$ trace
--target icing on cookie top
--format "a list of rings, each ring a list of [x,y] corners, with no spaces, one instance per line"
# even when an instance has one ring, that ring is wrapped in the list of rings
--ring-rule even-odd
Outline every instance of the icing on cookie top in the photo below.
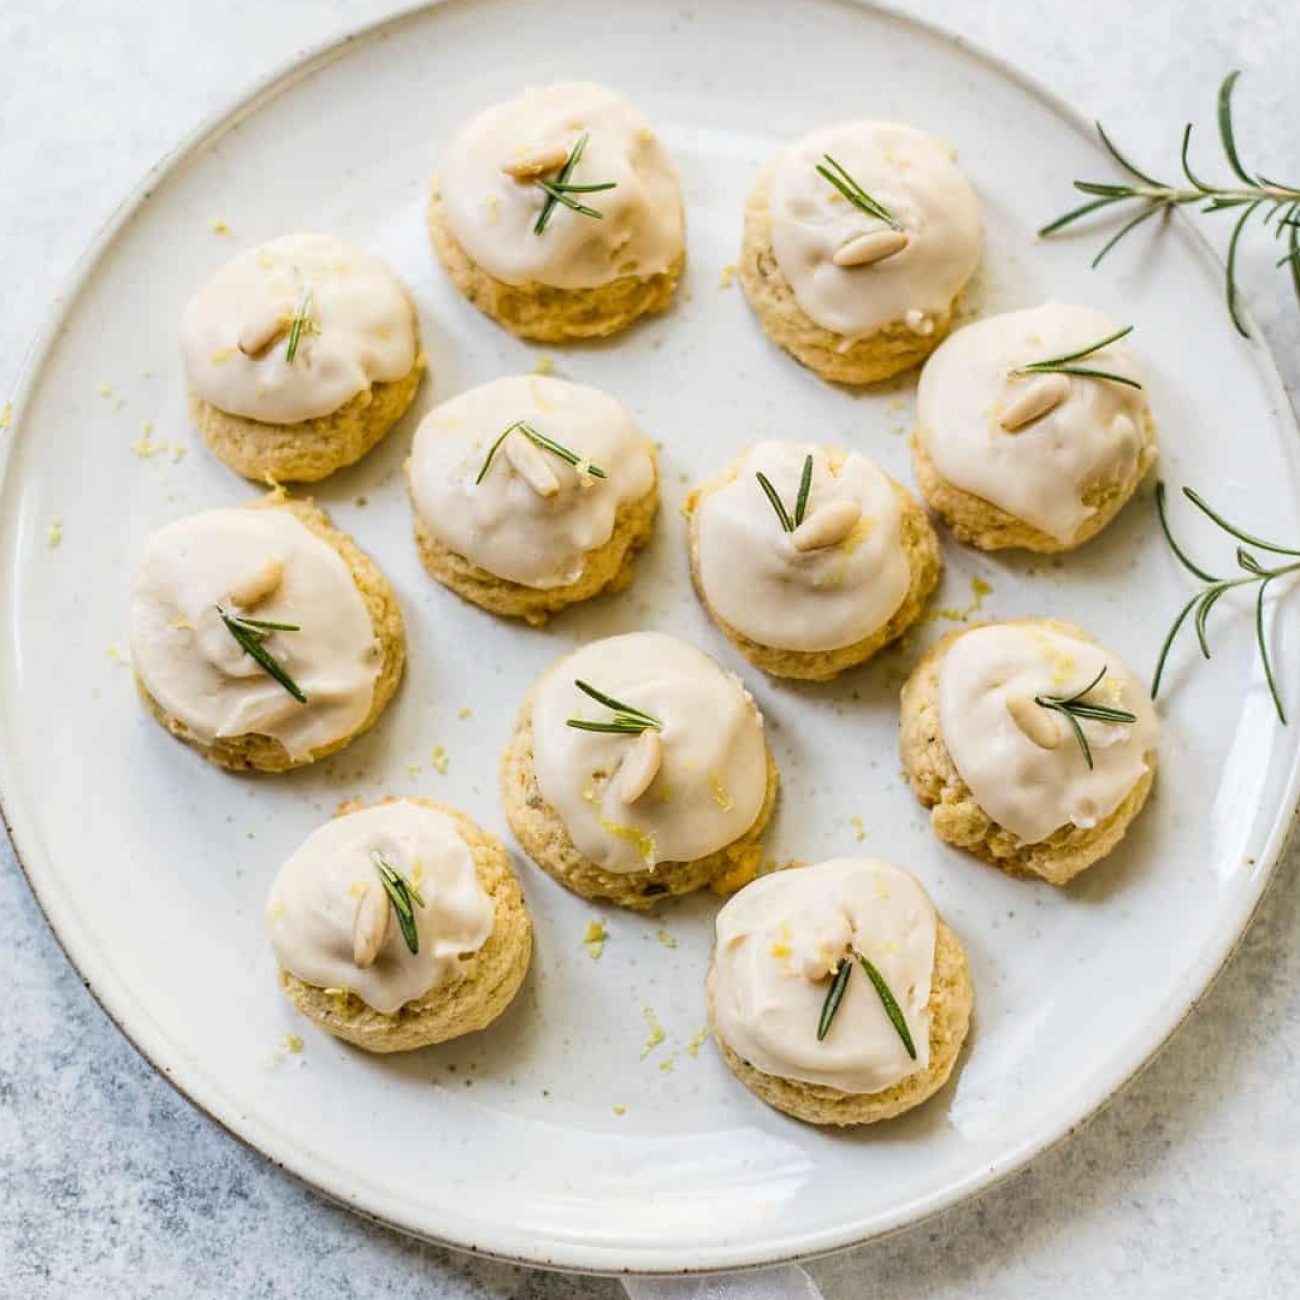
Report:
[[[816,446],[765,441],[750,449],[724,473],[722,486],[704,490],[693,517],[699,580],[708,603],[727,624],[762,645],[802,652],[830,651],[863,640],[885,625],[901,604],[910,586],[910,568],[902,543],[900,510],[892,481],[864,456]],[[755,475],[762,472],[783,502],[793,524],[806,456],[813,457],[813,471],[802,522],[788,532]]]
[[[368,717],[383,658],[366,605],[343,557],[286,509],[214,509],[173,522],[150,537],[135,575],[132,603],[132,656],[135,669],[152,698],[201,742],[253,733],[274,737],[296,760],[357,730]],[[219,607],[231,618],[295,625],[298,630],[253,629],[253,636],[307,697],[301,704],[241,646],[222,619]]]
[[[390,1014],[457,975],[461,957],[478,951],[487,940],[495,923],[492,903],[477,877],[472,851],[449,815],[405,799],[340,815],[312,833],[283,865],[269,892],[267,920],[279,966],[311,985],[350,992],[379,1013]],[[414,892],[410,902],[418,951],[412,953],[380,876],[380,861],[399,872]]]
[[[1039,307],[983,319],[956,332],[928,359],[920,378],[917,402],[917,438],[940,475],[952,485],[987,501],[1058,540],[1068,542],[1096,511],[1084,497],[1100,485],[1126,481],[1137,470],[1149,408],[1142,390],[1109,380],[1057,374],[1011,376],[1013,368],[1082,349],[1115,333],[1119,327],[1103,313],[1088,308],[1049,302]],[[1077,362],[1078,366],[1121,374],[1140,381],[1140,372],[1129,349],[1120,341]]]
[[[532,703],[533,762],[540,793],[554,809],[580,853],[605,870],[622,874],[650,871],[660,862],[691,861],[715,852],[743,835],[755,823],[765,799],[768,777],[763,725],[754,701],[738,680],[696,648],[666,634],[645,632],[616,636],[590,643],[553,665],[538,684]],[[608,723],[615,713],[583,692],[578,681],[652,718],[657,725],[638,733],[588,731],[568,726],[570,718]]]
[[[912,127],[861,120],[825,127],[798,140],[781,154],[772,169],[769,202],[772,246],[779,268],[804,313],[819,326],[852,340],[893,324],[902,323],[920,335],[929,334],[977,268],[981,237],[979,205],[972,190],[943,145]],[[821,165],[844,182],[844,173],[894,219],[894,225],[854,204],[818,170]]]
[[[328,415],[371,386],[403,379],[417,362],[418,346],[415,312],[401,284],[380,259],[330,235],[297,232],[239,254],[211,274],[187,305],[181,323],[182,353],[190,387],[197,396],[222,411],[265,423],[293,424]]]
[[[1149,768],[1157,737],[1156,719],[1145,687],[1113,652],[1036,622],[985,625],[967,632],[951,643],[939,664],[938,709],[942,738],[960,775],[987,816],[1028,844],[1041,842],[1064,825],[1089,828],[1099,825],[1115,810]],[[1066,716],[1035,703],[1036,697],[1061,698],[1076,694],[1105,667],[1107,673],[1085,699],[1136,715],[1134,724],[1078,719],[1092,756],[1091,770]]]
[[[542,376],[511,376],[480,385],[434,408],[419,425],[407,469],[414,506],[424,527],[444,545],[495,576],[536,589],[569,585],[582,576],[588,554],[610,540],[619,508],[646,495],[656,483],[651,449],[620,402],[594,388]],[[580,458],[577,466],[545,445],[548,441]]]
[[[621,96],[595,83],[571,82],[530,89],[514,99],[486,109],[465,126],[449,148],[436,184],[449,228],[471,259],[495,279],[514,285],[534,283],[565,289],[597,288],[624,276],[650,277],[667,271],[684,250],[684,222],[679,180],[672,161],[642,113]],[[598,219],[556,204],[540,234],[534,230],[548,197],[537,181],[556,181],[567,157],[582,140],[582,153],[567,181],[579,185],[613,184],[613,188],[571,196],[602,215]]]
[[[709,981],[714,1023],[719,1037],[753,1067],[769,1075],[858,1094],[879,1092],[929,1065],[930,996],[937,930],[935,910],[920,883],[898,868],[870,859],[841,858],[802,868],[791,868],[760,877],[731,898],[717,914],[715,951]],[[902,1013],[917,1057],[913,1060],[858,957],[865,957],[877,969]],[[816,1035],[835,971],[847,956],[853,965],[839,1005],[823,1040]]]

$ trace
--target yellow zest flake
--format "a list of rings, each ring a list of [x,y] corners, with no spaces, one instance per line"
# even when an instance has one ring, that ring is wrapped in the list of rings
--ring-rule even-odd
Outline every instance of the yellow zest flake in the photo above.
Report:
[[[98,391],[101,397],[108,398],[112,397],[113,391],[111,384],[106,381],[101,381]]]
[[[956,622],[965,622],[981,610],[986,597],[992,593],[993,587],[985,580],[977,575],[971,578],[971,602],[964,608],[947,607],[937,608],[922,615],[921,622],[941,619]]]
[[[649,1028],[649,1034],[641,1050],[640,1059],[644,1061],[665,1039],[665,1032],[653,1009],[647,1006],[643,1010],[643,1015]]]
[[[13,410],[12,402],[6,401],[0,409],[0,430],[6,430],[11,426]]]
[[[230,347],[224,347],[216,350],[211,353],[209,359],[210,363],[214,366],[221,366],[227,363],[234,355],[234,349]]]
[[[719,775],[715,772],[710,772],[710,786],[713,802],[724,812],[729,811],[733,808],[734,802],[725,788]]]
[[[61,515],[56,515],[52,519],[47,529],[46,535],[47,545],[53,548],[58,546],[62,540],[63,530],[63,519]]]
[[[409,764],[407,770],[409,779],[414,779],[424,771],[423,767],[418,764]]]
[[[658,1068],[662,1073],[667,1074],[671,1073],[674,1069],[676,1058],[676,1053],[659,1062]]]
[[[627,1109],[626,1105],[616,1104],[612,1108],[613,1115],[620,1116],[627,1114]]]
[[[146,433],[131,444],[131,449],[138,458],[145,460],[151,459],[167,450],[166,444],[154,442],[150,434]]]
[[[442,745],[438,745],[432,750],[431,761],[432,765],[437,772],[441,775],[445,775],[449,767],[449,757],[446,750]]]
[[[669,932],[663,929],[659,929],[656,933],[656,937],[659,943],[666,948],[670,949],[674,949],[678,946],[677,941]]]
[[[288,1033],[285,1037],[285,1042],[286,1050],[291,1054],[297,1054],[301,1053],[304,1047],[304,1040],[298,1035],[294,1033]]]
[[[545,377],[553,375],[555,368],[554,360],[549,354],[542,354],[537,359],[532,369],[532,374]]]
[[[458,712],[457,716],[459,720],[466,720],[473,716],[473,710],[468,707],[462,707]]]
[[[481,201],[483,206],[487,214],[488,224],[495,225],[499,221],[500,213],[500,201],[498,196],[494,195],[487,195]]]
[[[169,626],[176,630],[192,630],[193,626],[188,619],[183,613],[178,613],[170,622]]]
[[[653,868],[655,864],[655,838],[653,834],[632,826],[624,825],[602,817],[599,822],[600,826],[609,834],[616,838],[628,841],[634,845],[639,855],[649,868]]]
[[[854,831],[855,841],[862,842],[866,837],[866,832],[865,825],[861,817],[856,815],[849,818],[850,824]]]
[[[721,270],[718,285],[719,289],[726,289],[730,288],[734,280],[737,269],[734,264],[727,264]]]
[[[266,915],[268,923],[275,923],[283,919],[285,912],[284,903],[278,902],[268,907]]]
[[[106,649],[106,655],[112,661],[120,664],[125,662],[118,646],[114,643],[110,643]]]
[[[708,1027],[702,1027],[696,1031],[688,1041],[685,1048],[687,1055],[693,1059],[697,1057],[701,1049],[710,1036],[711,1032]]]
[[[791,957],[792,953],[791,939],[792,935],[789,923],[782,923],[778,940],[771,945],[770,954],[773,958],[779,961],[784,961]]]
[[[358,899],[367,890],[369,881],[355,880],[349,885],[348,890],[349,898]]]
[[[418,858],[412,863],[409,874],[409,879],[412,885],[418,889],[424,880],[424,873],[422,863]]]
[[[187,453],[187,447],[182,444],[173,444],[172,449],[172,460],[173,464],[179,463]]]
[[[587,924],[582,941],[587,951],[588,956],[593,960],[599,960],[603,953],[608,936],[607,930],[602,920],[593,920]]]
[[[211,232],[220,236],[228,236],[232,233],[229,225],[224,219],[216,218],[211,218],[208,222],[208,227]]]

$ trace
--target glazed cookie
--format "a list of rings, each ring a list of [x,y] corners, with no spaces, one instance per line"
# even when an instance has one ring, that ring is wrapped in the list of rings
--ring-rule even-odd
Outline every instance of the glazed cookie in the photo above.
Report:
[[[959,298],[978,265],[981,239],[980,211],[975,195],[943,144],[908,126],[859,120],[822,128],[793,143],[760,175],[747,203],[739,272],[745,293],[767,336],[823,378],[852,385],[878,382],[915,366],[933,350],[950,329]]]
[[[632,579],[635,553],[649,540],[659,499],[655,452],[621,404],[596,389],[548,377],[516,375],[478,386],[435,408],[419,425],[406,468],[419,552],[429,574],[461,596],[493,612],[541,624],[555,611],[604,591],[620,591]]]
[[[663,633],[634,633],[594,641],[560,660],[542,676],[524,705],[502,764],[503,797],[509,823],[524,850],[556,880],[581,895],[644,911],[666,896],[687,893],[757,864],[761,837],[775,802],[778,772],[765,742],[762,717],[743,684],[699,650]]]
[[[716,917],[716,945],[707,983],[708,1014],[715,1040],[727,1066],[752,1093],[780,1111],[816,1125],[871,1124],[914,1108],[939,1090],[949,1078],[968,1032],[973,997],[964,950],[915,879],[898,868],[870,859],[844,858],[763,875],[729,900]]]
[[[680,184],[673,162],[640,111],[611,90],[591,83],[573,82],[531,89],[474,117],[453,141],[434,184],[428,217],[433,246],[456,287],[471,302],[517,336],[559,343],[616,334],[645,313],[666,309],[684,266],[684,221]]]
[[[753,447],[688,497],[691,567],[697,593],[717,623],[751,663],[776,676],[823,681],[866,660],[912,625],[937,581],[942,567],[937,540],[921,507],[909,493],[861,455],[827,447],[766,441]]]
[[[132,657],[141,696],[160,723],[216,764],[235,770],[283,771],[338,751],[375,722],[393,695],[401,675],[406,646],[401,611],[391,587],[372,561],[313,504],[272,495],[245,508],[214,509],[177,520],[151,536],[134,578],[132,603]]]
[[[982,625],[950,634],[924,657],[903,688],[901,704],[901,756],[914,793],[930,811],[935,834],[1014,875],[1038,876],[1060,886],[1114,849],[1146,801],[1156,769],[1157,723],[1145,688],[1119,658],[1072,624],[1028,619]]]
[[[403,798],[343,811],[311,835],[282,866],[270,892],[267,917],[283,987],[293,1005],[313,1022],[339,1038],[372,1052],[403,1052],[484,1029],[505,1011],[525,977],[531,954],[533,927],[504,845],[458,810],[423,799]]]
[[[1130,498],[1156,457],[1156,429],[1133,355],[1120,340],[1127,332],[1093,309],[1048,302],[1040,307],[983,319],[958,331],[927,361],[919,381],[916,428],[912,440],[916,479],[929,505],[949,524],[958,540],[987,550],[1012,547],[1051,553],[1075,548],[1104,528]],[[1040,368],[1044,362],[1065,364],[1073,373]]]
[[[383,438],[412,402],[424,367],[415,311],[402,285],[380,259],[327,234],[290,234],[240,254],[218,269],[193,296],[182,317],[181,340],[193,418],[210,450],[233,471],[259,482],[317,481],[360,458]]]

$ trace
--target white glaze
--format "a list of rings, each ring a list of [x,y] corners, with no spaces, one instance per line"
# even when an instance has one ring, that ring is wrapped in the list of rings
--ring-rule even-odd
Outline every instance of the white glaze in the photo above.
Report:
[[[423,525],[446,546],[497,577],[539,589],[571,584],[581,577],[588,554],[610,540],[619,507],[643,497],[655,484],[655,471],[649,447],[627,410],[615,399],[596,389],[554,378],[531,375],[506,377],[472,388],[433,409],[417,429],[407,470],[414,507]],[[518,470],[503,444],[481,483],[475,483],[491,446],[505,429],[520,420],[604,470],[605,479],[581,472],[558,457],[529,445],[559,487],[552,495],[541,495]]]
[[[943,740],[961,776],[981,808],[997,823],[1028,844],[1040,842],[1068,823],[1086,829],[1104,822],[1148,769],[1157,739],[1157,722],[1145,688],[1117,655],[1101,646],[1034,624],[989,624],[962,635],[949,646],[939,666],[939,718]],[[1104,666],[1107,675],[1088,698],[1136,714],[1134,725],[1080,720],[1095,762],[1091,771],[1065,719],[1052,715],[1060,730],[1059,744],[1047,749],[1034,742],[1015,723],[1007,701],[1044,696],[1066,697],[1084,687]]]
[[[477,876],[472,852],[449,815],[405,799],[337,816],[311,834],[282,866],[271,888],[266,917],[279,966],[315,987],[346,989],[378,1012],[388,1014],[453,978],[461,957],[480,950],[494,927],[493,905]],[[411,954],[394,915],[390,918],[375,962],[362,968],[353,960],[354,925],[363,894],[381,888],[375,862],[376,852],[407,879],[424,901],[412,901],[420,950]]]
[[[901,604],[910,586],[910,570],[901,539],[901,516],[893,484],[872,462],[857,454],[805,444],[763,442],[749,449],[727,472],[727,484],[702,496],[693,519],[699,577],[706,599],[718,616],[745,636],[765,646],[807,652],[831,650],[863,640],[884,626]],[[793,517],[805,456],[814,456],[812,485],[804,518],[805,528],[820,512],[845,501],[860,506],[862,514],[850,533],[835,545],[805,550],[797,549],[798,534],[786,533],[755,476],[763,472]]]
[[[767,783],[767,762],[762,720],[754,702],[739,680],[696,648],[665,634],[643,631],[590,642],[552,667],[538,683],[532,707],[534,766],[540,792],[557,813],[579,852],[605,870],[622,874],[651,871],[657,863],[695,860],[725,847],[750,829],[763,805]],[[650,713],[662,723],[662,764],[646,792],[632,804],[624,803],[615,776],[635,751],[636,735],[585,732],[565,725],[569,718],[609,720],[609,711],[576,689],[575,680],[582,679],[607,695]]]
[[[1027,385],[1038,382],[1035,376],[1008,378],[1013,367],[1073,351],[1113,334],[1119,327],[1107,315],[1089,308],[1049,302],[1038,307],[979,320],[951,335],[928,360],[920,377],[917,400],[918,439],[940,475],[952,485],[984,499],[1060,541],[1069,541],[1095,511],[1082,500],[1089,487],[1128,479],[1137,466],[1148,407],[1144,391],[1110,381],[1071,376],[1067,398],[1041,418],[1011,433],[1001,426],[1002,415]],[[1140,380],[1142,376],[1128,347],[1121,341],[1077,363],[1081,366],[1111,371]]]
[[[916,334],[929,335],[973,273],[980,257],[981,225],[978,200],[943,144],[913,128],[891,123],[856,121],[824,127],[796,141],[780,155],[772,171],[770,192],[771,240],[777,264],[804,313],[817,324],[852,341],[889,325],[903,323]],[[843,266],[835,264],[836,251],[864,235],[889,228],[851,203],[815,169],[829,153],[865,191],[894,215],[908,236],[907,246],[896,254],[867,265]]]
[[[135,669],[154,700],[201,742],[254,733],[276,738],[294,760],[357,730],[369,714],[382,657],[366,605],[342,556],[285,509],[225,508],[181,518],[152,535],[137,568],[132,594],[132,656]],[[264,645],[308,697],[306,705],[296,701],[237,645],[216,611],[220,603],[229,613],[300,625],[297,632],[273,632]],[[278,586],[255,608],[242,608],[231,596],[246,585],[260,586],[268,565],[280,567]]]
[[[393,382],[406,376],[416,362],[418,351],[415,312],[400,282],[380,259],[332,236],[297,232],[239,254],[217,269],[191,298],[181,322],[182,353],[188,381],[194,394],[223,411],[266,423],[293,424],[332,413],[375,383]],[[289,324],[309,293],[311,326],[301,332],[293,361],[287,362]]]
[[[680,185],[673,163],[642,113],[621,96],[592,82],[570,82],[529,89],[516,98],[487,108],[464,126],[449,148],[437,183],[449,228],[473,261],[498,280],[514,285],[534,283],[565,289],[597,288],[623,276],[649,277],[667,271],[684,250],[684,224]],[[505,168],[543,148],[559,144],[566,154],[585,133],[589,139],[570,181],[583,184],[614,182],[615,189],[574,197],[603,214],[598,220],[557,205],[540,236],[533,229],[547,196],[531,179],[514,177]]]
[[[751,1065],[767,1074],[856,1094],[880,1092],[929,1064],[930,1017],[929,1008],[937,928],[935,909],[918,881],[897,868],[871,859],[839,858],[812,866],[778,871],[755,880],[727,902],[716,917],[716,945],[709,985],[718,1036]],[[902,1011],[917,1054],[912,1060],[860,963],[856,963],[828,1033],[820,1043],[816,1035],[831,978],[841,959],[852,951],[866,957],[880,972]]]

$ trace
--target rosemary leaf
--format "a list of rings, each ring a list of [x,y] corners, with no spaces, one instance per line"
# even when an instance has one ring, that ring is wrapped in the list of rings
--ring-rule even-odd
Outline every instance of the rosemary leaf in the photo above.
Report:
[[[248,619],[241,616],[228,614],[219,604],[216,608],[224,626],[242,650],[257,662],[262,669],[299,703],[307,704],[307,697],[286,670],[270,653],[263,644],[272,630],[299,631],[298,625],[280,624]]]
[[[760,486],[777,515],[783,531],[789,533],[794,531],[795,524],[785,507],[772,483],[763,472],[758,471],[755,476]]]
[[[598,721],[576,718],[566,719],[566,725],[579,730],[606,733],[639,734],[647,730],[663,731],[663,722],[647,712],[622,702],[579,679],[575,679],[574,684],[581,692],[611,711],[613,719]]]
[[[891,211],[867,192],[838,161],[828,154],[823,154],[824,162],[816,165],[815,170],[849,202],[863,212],[883,222],[895,230],[902,230],[902,224]]]
[[[852,972],[852,964],[850,958],[846,956],[840,960],[823,1004],[817,1028],[817,1041],[823,1041],[828,1034],[842,999]]]
[[[583,155],[589,140],[589,134],[584,133],[575,143],[554,180],[537,177],[533,183],[547,196],[533,228],[533,233],[538,236],[543,234],[557,206],[562,205],[579,214],[596,219],[603,219],[603,213],[573,198],[573,194],[601,192],[616,188],[616,182],[604,182],[581,185],[572,183],[571,177]]]
[[[286,364],[291,364],[294,360],[304,331],[315,328],[312,316],[313,292],[308,288],[304,293],[298,308],[291,320],[285,356]]]
[[[1107,668],[1104,664],[1094,678],[1084,687],[1068,696],[1035,695],[1034,701],[1038,706],[1061,715],[1066,719],[1082,752],[1088,769],[1093,770],[1094,762],[1091,748],[1080,724],[1080,719],[1101,721],[1107,723],[1136,724],[1136,715],[1128,711],[1089,701],[1085,698],[1106,676]]]
[[[803,465],[793,518],[793,522],[796,528],[804,522],[811,487],[813,471],[813,458],[811,454],[805,457]]]
[[[902,1010],[882,974],[865,955],[857,953],[858,959],[871,982],[890,1020],[898,1034],[910,1058],[915,1061],[917,1057],[917,1051]]]
[[[569,464],[580,468],[580,472],[594,478],[607,479],[607,474],[603,469],[580,456],[571,449],[543,434],[526,421],[518,420],[507,427],[491,444],[475,480],[475,486],[481,484],[489,471],[499,448],[511,433],[518,431],[540,449],[547,451]]]
[[[413,955],[419,953],[419,935],[415,917],[413,903],[424,907],[424,900],[414,885],[386,859],[379,850],[373,850],[372,860],[379,878],[391,903],[407,948]]]
[[[1134,327],[1130,325],[1118,330],[1106,337],[1076,350],[1053,357],[1026,363],[1012,369],[1009,374],[1019,376],[1044,373],[1057,373],[1106,380],[1139,389],[1143,386],[1136,380],[1114,372],[1079,366],[1071,363],[1093,356],[1110,345],[1126,337],[1133,331]]]

